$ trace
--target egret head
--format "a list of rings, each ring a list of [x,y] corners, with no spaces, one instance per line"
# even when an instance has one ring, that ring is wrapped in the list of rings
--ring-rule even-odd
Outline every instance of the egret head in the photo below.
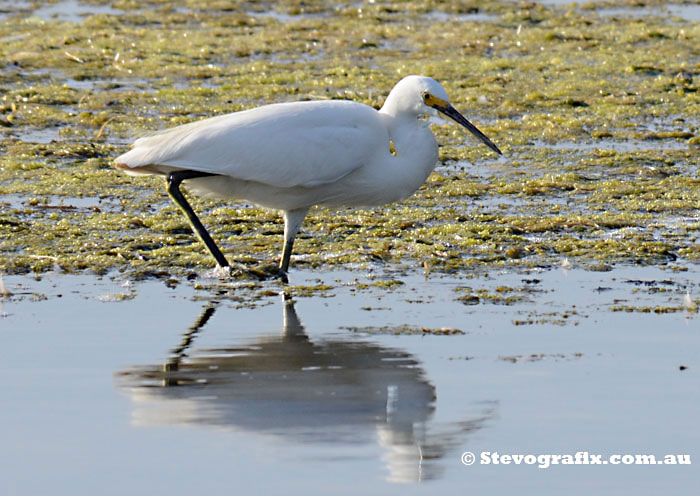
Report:
[[[431,77],[411,75],[404,78],[391,90],[384,107],[394,110],[394,114],[402,112],[421,115],[430,110],[434,110],[453,120],[464,127],[494,151],[500,155],[502,154],[496,145],[449,103],[449,98],[443,87]]]

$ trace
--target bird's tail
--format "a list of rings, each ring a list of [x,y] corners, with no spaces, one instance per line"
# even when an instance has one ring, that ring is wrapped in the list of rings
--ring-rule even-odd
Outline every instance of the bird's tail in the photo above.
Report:
[[[153,165],[149,165],[132,167],[122,162],[120,162],[118,157],[112,164],[115,169],[122,171],[131,176],[150,175],[167,175],[170,170],[174,170],[175,168]]]

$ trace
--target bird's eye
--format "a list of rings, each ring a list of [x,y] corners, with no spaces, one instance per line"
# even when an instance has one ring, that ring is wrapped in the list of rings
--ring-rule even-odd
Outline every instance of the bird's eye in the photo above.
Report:
[[[422,96],[424,100],[425,101],[427,102],[430,98],[430,94],[426,91],[424,92],[423,92]]]

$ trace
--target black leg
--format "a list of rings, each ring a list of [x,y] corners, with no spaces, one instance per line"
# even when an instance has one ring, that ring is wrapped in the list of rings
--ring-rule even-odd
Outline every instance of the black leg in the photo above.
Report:
[[[284,230],[284,241],[281,260],[279,266],[279,276],[284,283],[288,283],[287,276],[295,238],[306,215],[308,208],[301,208],[303,209],[289,210],[284,212],[285,227]]]
[[[279,267],[280,271],[286,275],[288,271],[290,262],[291,255],[293,250],[294,237],[289,237],[291,238],[285,240],[283,248],[283,252],[282,257],[280,261]]]
[[[167,189],[168,193],[173,200],[180,208],[187,217],[195,232],[215,259],[218,265],[222,267],[229,267],[229,263],[207,231],[182,193],[179,188],[181,183],[185,180],[206,177],[215,176],[217,174],[188,170],[170,172],[167,177]]]

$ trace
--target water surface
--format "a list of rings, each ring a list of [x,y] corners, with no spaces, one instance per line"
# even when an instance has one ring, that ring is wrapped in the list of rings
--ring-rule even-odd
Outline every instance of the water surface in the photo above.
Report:
[[[379,273],[295,271],[292,284],[342,283],[329,295],[287,299],[271,294],[252,308],[245,304],[246,288],[217,283],[219,294],[184,283],[171,288],[160,282],[129,282],[119,279],[49,275],[38,281],[6,276],[0,323],[4,407],[0,419],[4,449],[2,463],[4,494],[38,494],[63,491],[78,495],[213,492],[222,487],[299,494],[341,493],[414,494],[438,490],[507,491],[527,485],[542,494],[559,494],[573,484],[589,492],[604,488],[628,495],[640,488],[682,490],[698,482],[693,466],[508,466],[462,465],[461,452],[542,453],[698,454],[698,336],[697,314],[682,310],[687,294],[698,294],[697,272],[676,272],[654,268],[620,268],[607,273],[574,269],[495,273],[467,279],[414,275],[392,290],[362,287],[387,275]],[[485,296],[506,287],[520,297],[494,305]],[[645,312],[646,308],[677,308],[670,313]],[[478,302],[459,298],[467,294],[482,295]],[[629,311],[613,311],[626,303]]]

